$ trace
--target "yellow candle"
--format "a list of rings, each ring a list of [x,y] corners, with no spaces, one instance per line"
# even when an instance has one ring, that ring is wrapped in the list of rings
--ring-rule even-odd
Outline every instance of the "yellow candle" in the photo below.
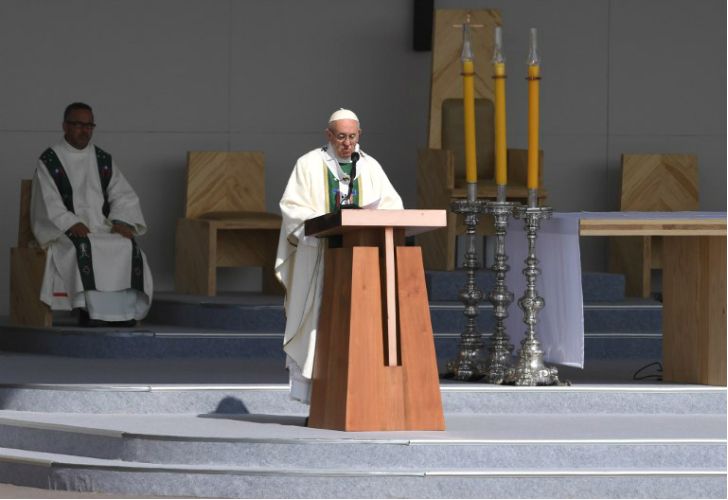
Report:
[[[537,30],[531,27],[530,34],[530,49],[528,59],[528,148],[527,177],[527,186],[529,190],[534,190],[538,189],[539,180],[538,175],[539,166],[538,162],[539,156],[539,92],[540,70],[540,61],[537,49]]]
[[[465,59],[462,61],[463,75],[464,122],[464,145],[465,153],[466,181],[469,183],[477,183],[477,175],[475,133],[475,114],[474,83],[473,79],[474,73],[474,67],[472,59]]]
[[[540,65],[531,65],[528,69],[528,94],[529,98],[528,119],[528,152],[527,175],[527,185],[528,189],[538,189],[538,178],[539,140],[539,85]]]
[[[507,155],[506,134],[506,112],[505,89],[505,63],[494,63],[495,123],[495,177],[497,185],[505,186],[507,183],[507,166],[506,159]]]

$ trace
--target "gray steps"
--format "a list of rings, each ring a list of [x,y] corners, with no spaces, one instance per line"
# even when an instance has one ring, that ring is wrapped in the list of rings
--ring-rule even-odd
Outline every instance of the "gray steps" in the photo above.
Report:
[[[622,277],[584,273],[587,370],[560,367],[561,379],[572,379],[575,385],[552,387],[512,387],[441,380],[441,394],[448,427],[445,432],[346,433],[302,427],[309,408],[289,398],[281,348],[283,317],[281,298],[249,294],[223,295],[212,299],[159,293],[148,321],[136,329],[80,329],[69,323],[50,330],[0,327],[0,396],[0,481],[49,489],[102,492],[127,496],[272,497],[409,497],[428,498],[639,497],[724,498],[726,494],[726,390],[715,387],[632,381],[635,370],[661,357],[661,305],[654,301],[624,301]],[[428,274],[435,339],[440,365],[455,354],[462,321],[462,306],[449,295],[461,286],[458,273]],[[492,329],[491,305],[482,304],[480,322],[484,333]],[[493,276],[482,272],[477,278],[486,282]]]
[[[414,469],[460,469],[465,464],[478,464],[478,468],[493,469],[538,468],[548,462],[550,470],[619,468],[692,469],[713,469],[726,463],[725,415],[600,415],[492,414],[450,415],[446,418],[447,430],[442,432],[346,432],[307,428],[302,417],[263,415],[216,416],[200,415],[93,415],[45,414],[1,411],[0,416],[0,448],[12,449],[141,463],[201,465],[231,465],[244,468],[275,467],[281,469],[369,470],[410,471]]]
[[[469,468],[457,470],[413,470],[409,471],[357,470],[343,471],[257,468],[251,469],[229,466],[207,466],[163,465],[96,459],[78,459],[71,456],[31,453],[14,454],[0,451],[0,481],[55,490],[91,491],[146,497],[151,496],[241,498],[653,498],[726,498],[725,471],[720,469],[698,470],[668,470],[651,468],[647,470],[596,470],[584,469],[560,471]]]
[[[420,498],[547,497],[682,497],[721,498],[725,495],[725,435],[726,393],[724,388],[649,383],[581,385],[568,387],[514,387],[442,381],[442,395],[448,430],[444,432],[345,433],[301,427],[308,408],[289,399],[287,384],[211,385],[5,384],[0,389],[0,482],[45,488],[145,496],[256,497],[416,497]],[[75,360],[89,375],[96,370],[87,363],[100,360]]]
[[[125,494],[233,497],[428,497],[452,498],[573,496],[577,484],[580,497],[638,497],[649,487],[649,497],[687,497],[722,498],[725,494],[725,415],[447,415],[447,432],[346,433],[301,427],[302,418],[248,415],[210,418],[205,415],[82,415],[0,412],[0,480],[36,487],[43,478],[51,488],[104,491]]]
[[[2,384],[0,388],[0,401],[4,410],[13,411],[112,414],[116,413],[137,414],[257,414],[306,416],[308,407],[290,399],[287,384],[197,384],[118,385],[102,384]],[[726,392],[724,388],[705,386],[649,383],[639,384],[586,384],[576,386],[530,387],[497,386],[478,383],[463,383],[442,381],[441,388],[443,407],[446,415],[495,414],[569,414],[726,415]]]

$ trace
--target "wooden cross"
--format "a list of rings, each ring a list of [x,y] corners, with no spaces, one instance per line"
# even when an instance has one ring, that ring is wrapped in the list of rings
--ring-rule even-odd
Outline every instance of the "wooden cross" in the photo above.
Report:
[[[482,28],[485,26],[481,24],[471,24],[471,14],[469,10],[466,15],[466,18],[465,23],[452,25],[452,27],[457,28],[462,28],[467,25],[470,28]]]

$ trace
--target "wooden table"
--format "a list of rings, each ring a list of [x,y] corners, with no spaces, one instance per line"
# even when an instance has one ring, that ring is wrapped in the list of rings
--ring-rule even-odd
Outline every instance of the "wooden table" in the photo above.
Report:
[[[655,218],[645,214],[645,218],[581,218],[580,223],[580,236],[663,236],[663,380],[672,382],[704,384],[726,386],[726,218]]]

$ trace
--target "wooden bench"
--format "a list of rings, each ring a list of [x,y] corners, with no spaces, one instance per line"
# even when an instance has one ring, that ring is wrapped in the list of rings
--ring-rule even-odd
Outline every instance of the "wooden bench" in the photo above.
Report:
[[[14,325],[25,326],[48,327],[52,326],[52,313],[50,307],[40,300],[40,294],[46,262],[46,251],[39,247],[32,233],[30,221],[30,207],[32,184],[31,179],[23,179],[21,183],[18,239],[17,247],[11,248],[10,257],[10,323]]]

